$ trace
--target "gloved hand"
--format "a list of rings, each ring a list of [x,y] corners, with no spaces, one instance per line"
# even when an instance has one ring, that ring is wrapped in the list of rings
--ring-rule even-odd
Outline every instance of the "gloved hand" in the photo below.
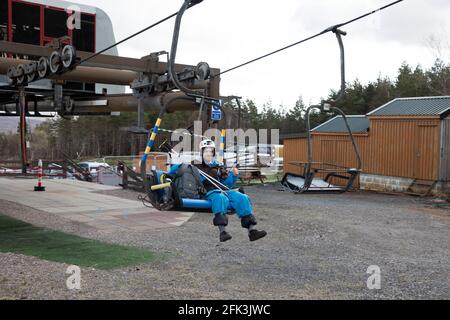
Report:
[[[210,170],[210,174],[209,172],[210,176],[211,176],[216,179],[220,178],[219,177],[219,169],[217,168],[213,168],[211,169]]]
[[[221,179],[225,180],[228,176],[228,173],[226,168],[222,167],[219,170],[219,174]]]
[[[232,169],[232,171],[234,175],[234,176],[238,176],[239,175],[239,171],[237,167],[238,166],[234,166]]]

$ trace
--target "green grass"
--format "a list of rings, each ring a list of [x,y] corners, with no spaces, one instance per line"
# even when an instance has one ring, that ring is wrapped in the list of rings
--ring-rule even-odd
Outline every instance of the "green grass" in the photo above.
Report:
[[[118,245],[110,244],[44,228],[36,227],[32,225],[0,214],[0,252],[8,252],[34,256],[46,260],[75,265],[82,267],[91,267],[99,269],[110,269],[129,266],[153,261],[157,258],[157,254],[144,249]]]

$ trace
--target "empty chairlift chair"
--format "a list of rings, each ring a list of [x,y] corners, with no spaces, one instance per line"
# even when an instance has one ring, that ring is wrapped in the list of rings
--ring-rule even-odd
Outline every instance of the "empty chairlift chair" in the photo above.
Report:
[[[300,167],[302,172],[301,174],[290,173],[286,173],[281,182],[283,186],[296,193],[315,192],[346,192],[350,190],[359,175],[361,171],[361,157],[346,116],[339,108],[324,103],[322,106],[312,106],[307,110],[308,150],[308,162],[290,162],[289,164]],[[314,161],[312,155],[312,140],[310,126],[310,112],[313,108],[317,108],[323,111],[328,111],[333,110],[341,115],[350,138],[357,162],[357,166],[353,168],[330,163]],[[339,185],[331,184],[333,180],[345,181],[343,185]],[[323,177],[316,177],[319,175]]]

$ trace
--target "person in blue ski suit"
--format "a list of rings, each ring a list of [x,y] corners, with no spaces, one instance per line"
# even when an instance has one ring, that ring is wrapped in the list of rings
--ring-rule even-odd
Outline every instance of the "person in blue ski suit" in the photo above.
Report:
[[[237,168],[235,167],[228,173],[215,158],[216,152],[215,143],[211,140],[207,139],[202,141],[200,145],[200,151],[202,158],[202,164],[198,168],[213,178],[213,181],[201,176],[200,180],[207,192],[205,198],[212,202],[212,212],[214,215],[213,224],[219,228],[219,238],[222,243],[232,239],[232,236],[227,232],[226,227],[228,224],[228,209],[231,207],[241,221],[242,227],[248,229],[248,233],[250,241],[255,241],[266,236],[266,232],[262,230],[260,231],[255,229],[257,222],[253,214],[253,210],[250,198],[246,195],[233,188],[238,178],[239,173]],[[181,165],[176,165],[171,168],[169,173],[175,175]],[[225,191],[214,180],[218,181],[230,189]]]

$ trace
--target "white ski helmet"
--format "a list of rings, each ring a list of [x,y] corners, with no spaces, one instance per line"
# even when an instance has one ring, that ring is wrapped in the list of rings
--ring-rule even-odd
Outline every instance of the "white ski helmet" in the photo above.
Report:
[[[201,154],[205,148],[213,148],[215,152],[216,146],[213,140],[208,139],[204,139],[206,140],[201,141],[200,146],[199,145]]]

